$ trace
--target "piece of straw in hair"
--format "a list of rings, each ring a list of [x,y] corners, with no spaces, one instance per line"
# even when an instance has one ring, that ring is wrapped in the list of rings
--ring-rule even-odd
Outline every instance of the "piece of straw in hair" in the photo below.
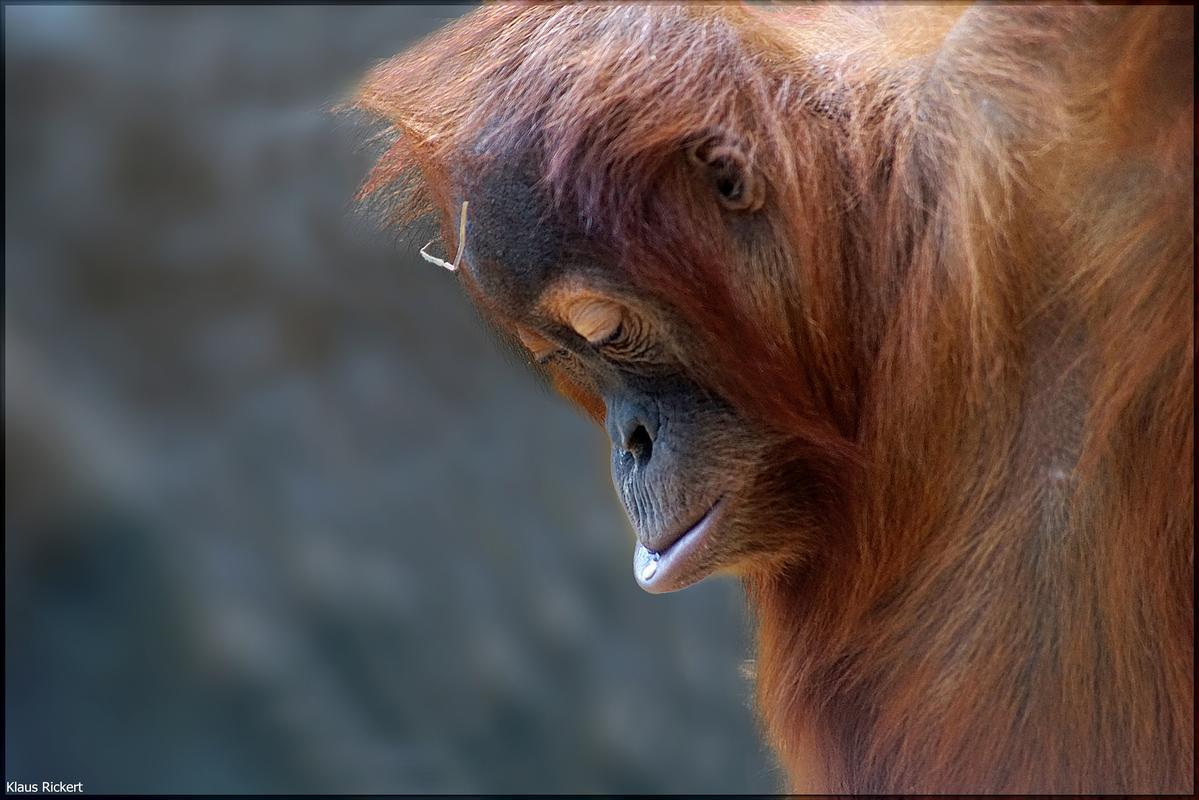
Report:
[[[458,236],[458,247],[456,255],[452,263],[445,261],[426,252],[427,248],[436,240],[430,240],[420,251],[420,255],[427,261],[453,272],[458,270],[465,246],[465,238],[466,214],[468,206],[468,201],[463,201],[460,214],[460,222]]]

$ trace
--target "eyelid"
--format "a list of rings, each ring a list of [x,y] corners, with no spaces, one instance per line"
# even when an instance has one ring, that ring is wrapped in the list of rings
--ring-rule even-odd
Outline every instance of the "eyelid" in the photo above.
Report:
[[[558,345],[529,330],[517,327],[516,332],[518,338],[537,363],[544,363],[555,353],[561,349]]]
[[[571,327],[592,345],[599,346],[609,341],[620,331],[625,315],[624,309],[620,304],[601,298],[590,297],[581,299],[571,305],[566,316]]]
[[[597,341],[591,342],[594,347],[603,347],[613,344],[624,332],[624,323],[622,319],[611,331],[607,336]]]

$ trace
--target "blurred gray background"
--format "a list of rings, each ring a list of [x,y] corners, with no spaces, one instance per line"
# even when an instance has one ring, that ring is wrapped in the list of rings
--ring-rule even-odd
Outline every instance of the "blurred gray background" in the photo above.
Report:
[[[740,664],[749,653],[749,627],[736,584],[713,580],[674,595],[651,597],[638,590],[631,575],[632,538],[609,484],[604,436],[491,342],[452,276],[420,261],[409,241],[353,213],[351,198],[370,161],[361,128],[326,113],[367,69],[468,7],[93,7],[5,7],[5,655],[6,781],[83,781],[88,792],[770,792],[780,779],[756,732]]]

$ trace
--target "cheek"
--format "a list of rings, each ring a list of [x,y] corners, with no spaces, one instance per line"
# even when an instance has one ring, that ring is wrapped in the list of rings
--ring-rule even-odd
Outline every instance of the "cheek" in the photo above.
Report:
[[[604,424],[606,415],[604,402],[598,395],[574,382],[559,369],[553,369],[551,375],[552,384],[557,392],[584,411],[588,417],[602,426]]]

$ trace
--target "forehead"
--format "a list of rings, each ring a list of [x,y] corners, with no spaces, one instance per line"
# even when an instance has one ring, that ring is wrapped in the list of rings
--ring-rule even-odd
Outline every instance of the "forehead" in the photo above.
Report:
[[[579,225],[553,206],[548,191],[540,184],[536,158],[525,155],[519,157],[494,159],[475,177],[462,183],[463,200],[469,201],[464,252],[467,276],[480,301],[511,316],[524,316],[530,312],[546,288],[560,282],[567,276],[590,276],[599,281],[611,268],[610,261],[600,257],[584,236]]]

